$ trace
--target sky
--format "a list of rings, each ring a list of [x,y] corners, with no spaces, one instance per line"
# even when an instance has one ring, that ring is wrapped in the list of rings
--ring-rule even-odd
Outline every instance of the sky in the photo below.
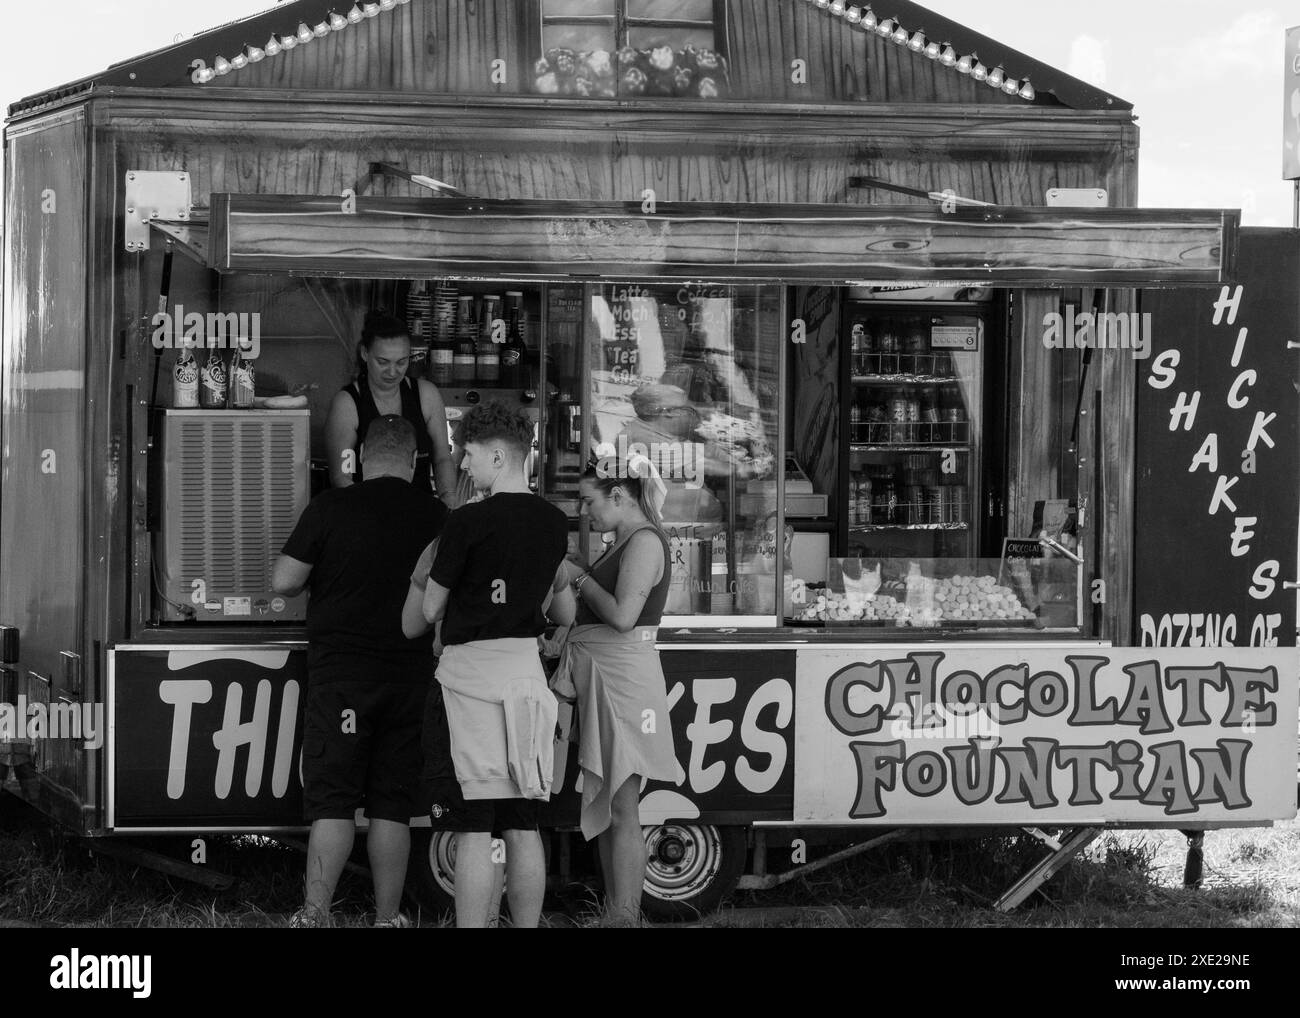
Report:
[[[1293,0],[1246,0],[1238,10],[1219,0],[1092,0],[1085,4],[1063,0],[930,0],[928,8],[1044,62],[1093,83],[1134,104],[1141,130],[1139,204],[1150,207],[1239,208],[1246,226],[1292,226],[1294,187],[1281,178],[1284,104],[1285,28],[1300,24],[1300,4]],[[269,0],[50,0],[46,3],[10,5],[5,8],[9,57],[0,63],[0,102],[5,106],[21,97],[86,76],[116,62],[189,37],[202,30],[276,6]]]

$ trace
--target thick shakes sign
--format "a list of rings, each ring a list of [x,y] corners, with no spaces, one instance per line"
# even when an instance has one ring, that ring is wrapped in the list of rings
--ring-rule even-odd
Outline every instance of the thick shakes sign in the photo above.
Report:
[[[1297,574],[1297,508],[1300,497],[1300,444],[1297,433],[1299,353],[1287,344],[1300,339],[1300,230],[1242,230],[1236,283],[1210,289],[1142,291],[1142,307],[1153,319],[1152,355],[1139,363],[1137,383],[1134,573],[1136,642],[1143,646],[1296,646],[1296,593],[1283,585]]]
[[[1290,818],[1296,814],[1295,780],[1297,694],[1296,653],[1287,649],[1177,650],[989,647],[953,650],[878,647],[799,652],[796,685],[795,821],[949,825],[1237,822]]]

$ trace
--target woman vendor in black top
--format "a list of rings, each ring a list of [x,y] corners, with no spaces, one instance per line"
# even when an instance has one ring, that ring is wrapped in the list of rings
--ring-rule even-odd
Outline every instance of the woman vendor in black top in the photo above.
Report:
[[[445,407],[437,388],[427,380],[406,378],[411,352],[410,338],[402,321],[381,312],[372,311],[366,317],[358,350],[358,379],[335,395],[326,423],[331,485],[339,488],[363,480],[359,454],[359,439],[373,419],[390,413],[409,419],[417,432],[417,461],[412,483],[421,491],[432,491],[431,474],[440,498],[451,507],[455,506],[456,471],[448,444]]]

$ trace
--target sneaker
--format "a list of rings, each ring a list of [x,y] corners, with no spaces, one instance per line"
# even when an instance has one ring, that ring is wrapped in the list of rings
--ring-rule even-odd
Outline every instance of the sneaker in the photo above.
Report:
[[[289,928],[325,928],[333,926],[329,912],[324,912],[314,905],[303,905],[291,917],[289,921]]]
[[[372,924],[371,928],[412,928],[412,922],[406,915],[399,913],[381,920],[377,918]]]

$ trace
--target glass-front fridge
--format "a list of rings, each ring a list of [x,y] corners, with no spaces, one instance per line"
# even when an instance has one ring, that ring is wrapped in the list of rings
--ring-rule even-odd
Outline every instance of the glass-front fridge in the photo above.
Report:
[[[841,477],[840,520],[847,556],[866,560],[975,558],[978,553],[985,415],[982,396],[990,310],[987,304],[898,303],[849,298],[844,305],[845,399],[842,406],[846,461]]]

